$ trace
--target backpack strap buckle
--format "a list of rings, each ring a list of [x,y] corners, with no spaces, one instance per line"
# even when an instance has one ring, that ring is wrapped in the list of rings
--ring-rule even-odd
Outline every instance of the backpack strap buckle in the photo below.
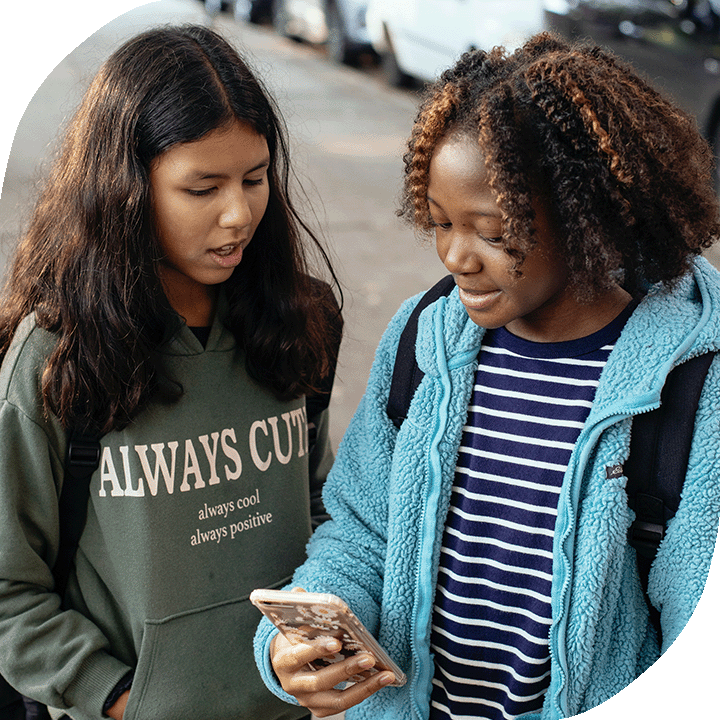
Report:
[[[633,499],[631,506],[635,510],[636,516],[628,531],[628,543],[634,547],[639,554],[649,558],[654,558],[659,545],[665,536],[666,526],[666,513],[664,503],[662,499],[643,493],[637,493]]]
[[[628,542],[639,554],[650,558],[654,557],[658,547],[665,535],[665,526],[656,523],[646,522],[636,519],[629,528],[628,533]]]
[[[80,435],[72,435],[69,440],[67,449],[66,468],[66,472],[72,477],[76,479],[84,478],[92,474],[98,466],[100,461],[100,443],[96,438]]]

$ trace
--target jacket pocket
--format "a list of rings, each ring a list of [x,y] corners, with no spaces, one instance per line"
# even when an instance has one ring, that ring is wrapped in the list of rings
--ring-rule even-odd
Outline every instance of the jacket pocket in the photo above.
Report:
[[[283,703],[266,689],[254,663],[252,642],[254,633],[261,615],[246,597],[186,612],[159,620],[146,620],[137,668],[124,720],[199,720],[288,719],[302,716],[307,710]],[[285,585],[289,578],[277,585]]]

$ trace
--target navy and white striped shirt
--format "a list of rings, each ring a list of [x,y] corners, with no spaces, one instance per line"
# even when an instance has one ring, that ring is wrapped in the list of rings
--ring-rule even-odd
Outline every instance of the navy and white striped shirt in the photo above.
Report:
[[[475,718],[506,720],[541,709],[550,674],[548,639],[551,617],[552,549],[559,491],[573,449],[591,407],[600,374],[631,310],[627,308],[615,321],[587,338],[559,343],[536,343],[520,339],[503,328],[487,332],[479,356],[476,378],[458,458],[456,473],[440,556],[431,641],[435,664],[430,716],[432,720]]]

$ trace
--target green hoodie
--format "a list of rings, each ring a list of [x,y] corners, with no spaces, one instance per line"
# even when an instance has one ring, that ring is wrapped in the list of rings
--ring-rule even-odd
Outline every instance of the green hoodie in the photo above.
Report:
[[[279,702],[261,683],[252,656],[252,637],[260,615],[247,599],[253,588],[284,586],[303,559],[310,531],[309,465],[316,481],[322,482],[331,462],[325,412],[318,424],[318,443],[310,459],[304,398],[283,403],[248,377],[234,338],[216,319],[205,349],[185,325],[165,349],[166,368],[185,391],[178,403],[152,403],[125,429],[101,438],[101,462],[91,481],[88,515],[63,605],[53,590],[52,568],[58,551],[58,492],[62,484],[66,437],[56,418],[45,416],[38,392],[42,370],[56,337],[37,326],[32,315],[21,324],[0,371],[0,672],[24,694],[62,710],[76,720],[99,719],[109,693],[130,668],[136,671],[124,720],[202,720],[295,718],[308,711]]]

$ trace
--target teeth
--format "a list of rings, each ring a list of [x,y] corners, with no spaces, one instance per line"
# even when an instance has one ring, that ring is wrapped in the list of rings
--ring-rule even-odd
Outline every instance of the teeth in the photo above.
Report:
[[[236,246],[234,245],[227,245],[215,250],[214,252],[219,255],[228,255],[233,251]]]

